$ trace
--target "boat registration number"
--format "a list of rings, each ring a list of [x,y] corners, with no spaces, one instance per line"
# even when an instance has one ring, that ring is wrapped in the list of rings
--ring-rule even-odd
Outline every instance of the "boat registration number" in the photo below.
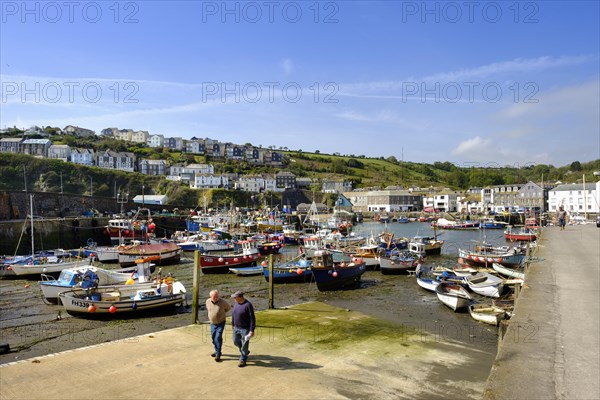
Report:
[[[73,306],[81,307],[83,308],[87,308],[92,304],[86,301],[74,300],[71,301],[71,302]]]

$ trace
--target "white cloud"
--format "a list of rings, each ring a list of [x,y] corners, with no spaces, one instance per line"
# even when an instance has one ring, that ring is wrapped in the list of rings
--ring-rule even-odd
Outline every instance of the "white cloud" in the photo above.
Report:
[[[478,158],[479,155],[483,153],[487,153],[492,143],[492,139],[486,139],[476,136],[476,137],[462,141],[457,147],[452,150],[452,155],[463,156],[473,156],[473,158]]]
[[[489,64],[447,72],[441,72],[422,77],[406,77],[401,80],[394,80],[363,82],[340,84],[340,94],[344,95],[361,96],[369,97],[374,92],[391,92],[413,90],[412,84],[418,85],[426,83],[457,82],[487,78],[498,78],[507,73],[520,73],[541,71],[553,68],[559,68],[581,64],[598,59],[596,56],[582,55],[580,56],[565,56],[555,57],[545,56],[534,58],[521,58],[505,61],[501,61]],[[505,82],[510,83],[510,79]]]
[[[288,58],[282,61],[280,65],[286,75],[290,75],[294,70],[294,65],[292,60]]]

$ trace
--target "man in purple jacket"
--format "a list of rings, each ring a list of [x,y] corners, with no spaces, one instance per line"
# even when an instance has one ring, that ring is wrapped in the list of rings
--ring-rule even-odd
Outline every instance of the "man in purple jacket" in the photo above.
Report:
[[[231,296],[235,301],[232,313],[233,341],[234,345],[238,347],[241,355],[238,367],[245,367],[249,352],[249,339],[254,336],[254,331],[256,324],[254,309],[252,304],[244,298],[244,292],[238,291]]]

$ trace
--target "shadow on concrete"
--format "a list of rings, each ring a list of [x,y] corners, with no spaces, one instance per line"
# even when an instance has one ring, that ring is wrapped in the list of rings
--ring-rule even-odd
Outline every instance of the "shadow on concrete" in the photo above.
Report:
[[[297,362],[287,357],[266,355],[251,355],[247,362],[247,367],[254,367],[273,368],[279,370],[291,370],[314,369],[322,368],[324,366],[315,364],[303,362]],[[222,360],[226,362],[231,360],[228,355],[223,355]],[[236,356],[232,359],[237,363],[239,358]]]

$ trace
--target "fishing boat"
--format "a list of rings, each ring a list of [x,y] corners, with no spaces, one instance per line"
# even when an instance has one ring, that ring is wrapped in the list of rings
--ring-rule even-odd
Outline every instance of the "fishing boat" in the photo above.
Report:
[[[509,278],[525,279],[525,273],[523,268],[510,268],[498,263],[493,263],[492,266],[495,271],[504,276],[511,277]]]
[[[130,246],[124,246],[119,252],[119,263],[122,267],[134,265],[138,259],[142,259],[151,256],[157,255],[161,258],[156,259],[155,262],[158,265],[165,265],[178,263],[180,261],[183,251],[177,244],[170,242],[165,243],[151,244],[137,244]]]
[[[35,235],[31,233],[31,244],[32,254],[27,256],[18,256],[9,261],[4,261],[0,268],[0,277],[38,275],[43,274],[59,274],[63,269],[77,267],[89,264],[89,260],[81,257],[73,257],[70,252],[67,252],[61,249],[54,250],[35,252]],[[34,227],[33,218],[30,213],[27,217],[24,224],[30,223],[30,231],[34,233]],[[33,195],[30,195],[30,210],[33,210]]]
[[[280,250],[284,245],[282,242],[278,241],[266,241],[262,243],[257,245],[257,248],[259,252],[262,256],[273,254],[278,254]]]
[[[437,237],[421,236],[415,236],[409,241],[408,247],[410,252],[421,256],[435,254],[441,254],[442,247],[445,241],[441,240],[438,240]]]
[[[284,243],[286,244],[299,245],[300,243],[300,236],[301,236],[303,232],[299,230],[293,225],[283,225],[282,230],[284,238]]]
[[[508,223],[503,221],[496,221],[495,219],[491,218],[485,218],[480,221],[479,229],[504,229],[507,227]]]
[[[120,245],[110,246],[100,246],[94,245],[93,247],[89,247],[85,250],[88,257],[96,261],[103,263],[117,263],[119,251],[124,248]]]
[[[498,298],[502,292],[504,285],[504,280],[492,274],[480,272],[479,273],[465,277],[465,281],[470,289],[474,292],[480,295],[485,296]]]
[[[435,292],[436,287],[440,284],[440,281],[427,277],[420,275],[421,276],[417,276],[417,284],[424,289],[430,291]]]
[[[414,269],[417,265],[419,261],[419,257],[406,251],[403,252],[396,252],[389,256],[380,256],[378,257],[380,269],[381,273],[385,275],[394,274],[399,274],[406,270]]]
[[[311,270],[312,262],[303,258],[293,260],[286,262],[277,264],[273,266],[273,283],[299,283],[311,281],[313,275]],[[264,278],[268,282],[270,279],[270,272],[266,262],[263,262],[262,269]]]
[[[255,266],[256,262],[259,257],[259,253],[254,241],[250,240],[245,240],[237,243],[233,253],[215,255],[207,254],[201,254],[199,257],[200,269],[205,274],[213,274],[228,273],[230,268],[237,268],[251,266]]]
[[[453,283],[445,282],[441,282],[435,289],[438,298],[441,302],[455,311],[465,307],[471,302],[472,298],[468,292],[460,285]]]
[[[421,264],[416,267],[416,276],[417,284],[424,289],[430,291],[435,292],[436,287],[440,284],[441,280],[436,277],[432,277],[429,273],[430,271],[429,267],[422,266]]]
[[[506,311],[502,308],[491,305],[476,304],[472,304],[468,306],[469,313],[473,319],[484,323],[493,325],[497,327],[502,320],[506,319],[507,315]]]
[[[303,245],[299,247],[299,251],[303,254],[309,259],[313,257],[315,253],[325,248],[325,245],[321,236],[312,236],[303,238]]]
[[[339,263],[334,263],[332,254],[326,250],[319,250],[314,255],[312,261],[312,272],[317,285],[318,290],[322,291],[337,290],[350,287],[356,287],[360,281],[362,275],[366,271],[366,267],[362,259],[356,259],[356,261],[348,263],[343,262]]]
[[[479,229],[479,221],[451,221],[444,218],[440,218],[435,221],[431,222],[432,227],[441,229],[456,230],[472,230]]]
[[[97,288],[77,288],[59,293],[59,298],[65,310],[70,314],[78,316],[100,316],[141,314],[142,312],[184,303],[186,294],[186,290],[182,283],[171,278],[166,278],[158,282],[153,282],[134,284],[98,286]]]
[[[339,251],[344,254],[341,254],[338,259],[334,253],[334,260],[345,261],[347,262],[352,260],[358,258],[362,259],[366,266],[367,270],[376,270],[379,266],[379,247],[375,244],[365,244],[367,245],[360,246],[355,249],[351,250]]]
[[[513,230],[510,225],[504,233],[504,235],[506,240],[515,241],[529,241],[527,242],[535,241],[537,237],[537,231],[524,227],[518,230]]]
[[[239,276],[248,276],[261,275],[263,272],[263,267],[261,266],[250,266],[246,267],[237,267],[229,268],[229,271]]]
[[[260,231],[281,232],[285,224],[284,220],[273,215],[269,215],[268,217],[258,217],[256,220],[257,229]]]
[[[468,264],[476,266],[486,265],[490,265],[493,263],[497,263],[508,266],[516,265],[520,265],[526,256],[526,249],[522,247],[494,246],[488,244],[484,242],[480,245],[476,245],[473,250],[459,248],[459,258]]]
[[[46,274],[41,274],[42,279],[39,283],[44,300],[53,303],[57,303],[59,293],[76,287],[80,287],[85,289],[97,286],[130,283],[145,283],[150,277],[152,266],[151,262],[157,256],[139,260],[135,268],[128,268],[111,270],[90,266],[63,269],[57,279]]]
[[[180,232],[176,232],[173,236],[174,243],[175,241],[183,251],[195,251],[197,250],[203,253],[219,251],[225,251],[233,249],[234,245],[231,241],[225,239],[221,239],[220,235],[213,232],[209,233],[199,233],[186,235]]]
[[[155,226],[151,216],[151,211],[146,208],[139,208],[137,212],[130,218],[122,217],[110,219],[105,227],[105,234],[109,236],[112,243],[117,244],[125,243],[134,240],[146,241],[150,235],[154,234]]]

